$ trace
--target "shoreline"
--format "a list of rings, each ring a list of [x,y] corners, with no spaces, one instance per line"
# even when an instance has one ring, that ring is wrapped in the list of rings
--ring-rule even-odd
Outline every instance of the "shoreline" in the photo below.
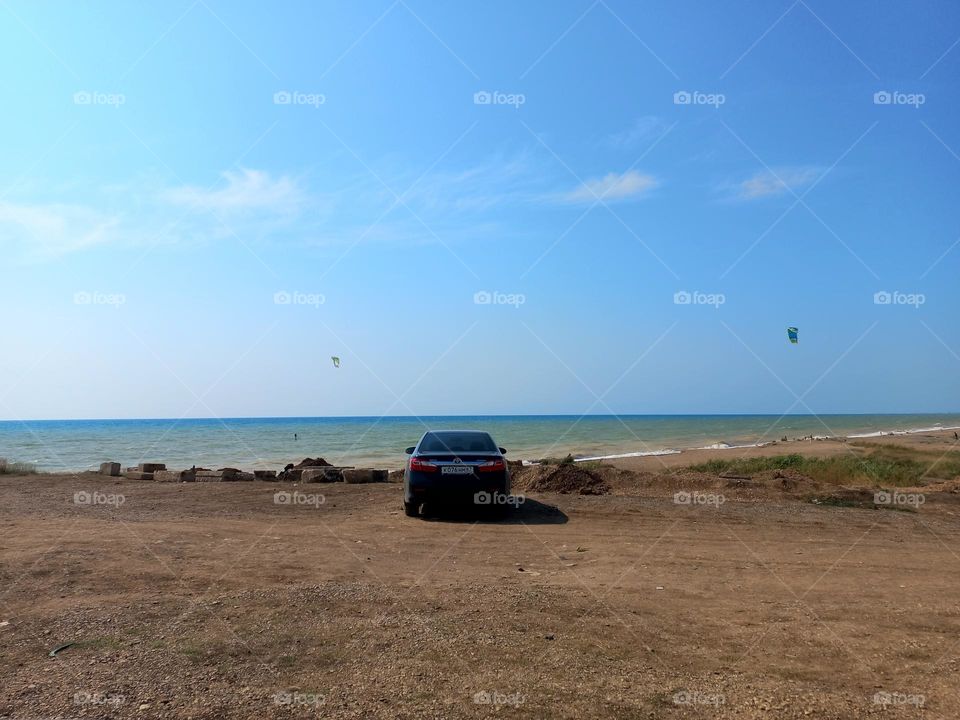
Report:
[[[742,444],[731,444],[721,441],[705,446],[697,446],[661,449],[646,451],[615,453],[604,455],[587,456],[573,455],[574,462],[587,462],[646,457],[659,457],[689,453],[693,451],[713,451],[746,450],[790,443],[803,442],[821,442],[825,441],[844,442],[851,440],[859,440],[878,439],[960,431],[960,426],[932,426],[934,427],[903,430],[879,431],[838,436],[820,435],[811,435],[799,438],[784,439]]]
[[[46,473],[85,472],[97,469],[102,461],[120,462],[124,467],[146,462],[165,462],[170,468],[207,467],[241,467],[248,470],[276,470],[307,457],[323,457],[333,465],[398,469],[406,464],[402,449],[423,428],[394,428],[382,436],[372,436],[354,448],[352,429],[339,429],[333,434],[316,436],[302,427],[300,443],[292,443],[273,433],[248,442],[226,425],[216,436],[177,429],[178,437],[169,430],[160,437],[168,437],[166,444],[153,443],[145,430],[137,440],[112,428],[100,428],[75,440],[68,433],[61,436],[32,433],[33,447],[17,446],[15,439],[0,455],[13,463],[24,463]],[[754,431],[731,422],[729,435],[724,439],[724,428],[705,424],[701,432],[687,432],[681,438],[675,425],[652,431],[639,428],[633,439],[623,437],[613,415],[607,427],[595,427],[567,437],[565,429],[533,425],[516,428],[496,427],[497,419],[493,416],[467,423],[483,430],[487,424],[495,437],[509,448],[508,459],[529,464],[571,456],[575,462],[602,462],[670,466],[696,463],[707,458],[771,453],[789,453],[813,444],[825,453],[832,453],[835,445],[870,441],[903,440],[938,433],[951,437],[960,427],[955,414],[907,416],[913,427],[882,427],[878,419],[859,428],[848,423],[841,435],[810,434],[813,416],[790,417],[790,427]],[[63,442],[73,445],[68,453],[60,449]],[[763,439],[774,432],[780,439]],[[445,418],[447,424],[459,422],[453,418]]]
[[[574,463],[604,463],[626,470],[639,470],[652,471],[696,465],[710,461],[798,454],[810,457],[830,457],[841,453],[854,452],[853,448],[875,445],[886,445],[941,452],[960,451],[960,440],[954,437],[954,432],[960,432],[960,427],[935,428],[852,435],[840,437],[814,436],[740,445],[717,443],[706,446],[617,453],[573,457]],[[298,463],[302,458],[296,457],[281,461],[272,462],[264,460],[253,463],[227,463],[231,467],[240,467],[246,470],[268,470],[282,468],[287,462]],[[355,462],[331,463],[343,467],[370,467],[395,471],[403,468],[403,463],[394,461]],[[54,475],[96,472],[97,466],[77,469],[37,469],[38,473]],[[528,467],[542,464],[547,459],[555,461],[564,457],[564,453],[557,453],[548,458],[509,458]],[[215,466],[219,463],[197,463],[198,467]],[[332,454],[325,459],[336,459]]]
[[[744,446],[733,446],[726,448],[695,448],[665,455],[630,456],[604,459],[599,461],[626,470],[654,472],[702,464],[714,460],[734,460],[797,454],[807,457],[831,457],[843,454],[857,454],[872,446],[885,446],[945,454],[960,451],[960,440],[954,437],[954,432],[960,432],[960,428],[951,427],[928,431],[885,433],[881,436],[829,438],[809,437]]]

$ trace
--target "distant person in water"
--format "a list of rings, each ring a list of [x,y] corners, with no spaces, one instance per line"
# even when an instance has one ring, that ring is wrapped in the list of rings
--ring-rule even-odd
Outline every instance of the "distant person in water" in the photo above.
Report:
[[[295,442],[296,441],[298,440],[298,436],[296,432],[294,435]]]

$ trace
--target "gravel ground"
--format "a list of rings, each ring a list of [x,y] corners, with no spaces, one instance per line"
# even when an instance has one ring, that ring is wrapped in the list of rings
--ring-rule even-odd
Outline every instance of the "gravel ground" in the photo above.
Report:
[[[0,478],[0,718],[416,718],[479,717],[772,718],[957,717],[960,610],[957,605],[960,511],[954,492],[933,493],[916,513],[817,505],[802,500],[802,482],[783,477],[748,483],[692,475],[666,478],[622,471],[607,476],[609,495],[536,494],[503,520],[469,514],[420,519],[403,517],[399,485],[291,485],[280,483],[154,484],[89,475]],[[677,491],[692,494],[688,505],[673,501]],[[50,658],[52,648],[75,643]]]

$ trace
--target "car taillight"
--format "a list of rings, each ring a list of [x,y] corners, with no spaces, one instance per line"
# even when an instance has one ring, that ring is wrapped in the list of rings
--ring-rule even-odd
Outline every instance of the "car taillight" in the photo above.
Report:
[[[411,471],[434,472],[438,471],[438,466],[432,463],[415,457],[411,457],[409,466]]]
[[[505,468],[505,463],[502,459],[498,459],[485,462],[477,466],[477,470],[484,472],[488,472],[503,471]]]

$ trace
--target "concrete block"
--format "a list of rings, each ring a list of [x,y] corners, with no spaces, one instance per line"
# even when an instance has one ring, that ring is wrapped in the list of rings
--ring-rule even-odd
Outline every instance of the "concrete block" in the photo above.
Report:
[[[349,469],[343,470],[343,481],[351,484],[381,482],[387,482],[389,474],[387,470],[382,470],[366,468],[360,468],[356,469]]]
[[[100,465],[100,474],[115,477],[121,476],[121,467],[120,463],[112,462],[105,462]]]
[[[166,470],[166,465],[162,463],[141,463],[137,466],[137,470],[141,472],[151,473],[159,470],[161,471]]]
[[[158,482],[194,482],[196,479],[196,474],[193,470],[173,471],[163,470],[153,472],[153,479]]]
[[[217,470],[198,470],[196,473],[196,482],[220,482],[235,481],[240,471],[229,468]]]
[[[343,480],[343,472],[341,468],[333,467],[309,467],[302,470],[299,478],[302,483],[310,483],[338,482]]]
[[[124,473],[124,475],[127,479],[147,481],[154,481],[154,474],[151,472],[142,472],[138,470],[129,470]]]
[[[277,481],[277,475],[276,471],[262,470],[253,470],[254,479],[262,481]]]

